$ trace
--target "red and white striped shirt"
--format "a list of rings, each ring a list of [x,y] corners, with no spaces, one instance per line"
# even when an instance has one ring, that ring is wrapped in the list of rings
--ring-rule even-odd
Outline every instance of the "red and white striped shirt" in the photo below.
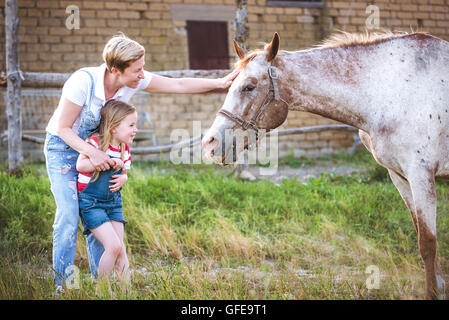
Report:
[[[77,186],[79,192],[83,191],[89,182],[94,173],[79,172]],[[124,170],[130,170],[132,160],[129,147],[126,143],[125,147],[124,160]],[[106,154],[112,157],[121,159],[121,150],[113,147],[110,144]],[[87,139],[87,143],[92,145],[98,149],[99,147],[99,143],[98,136],[92,135]]]

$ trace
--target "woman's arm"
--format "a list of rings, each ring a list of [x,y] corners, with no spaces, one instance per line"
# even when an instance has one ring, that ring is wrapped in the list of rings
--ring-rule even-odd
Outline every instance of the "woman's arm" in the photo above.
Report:
[[[95,170],[96,172],[95,168],[90,160],[86,155],[82,154],[80,154],[77,160],[76,166],[76,170],[80,172],[89,173],[93,173]]]
[[[96,170],[101,171],[108,170],[113,164],[107,154],[97,149],[80,138],[71,128],[82,110],[82,107],[65,98],[62,98],[60,118],[58,122],[57,135],[68,144],[68,145],[81,154],[87,156]]]
[[[147,88],[143,90],[152,93],[202,93],[218,89],[227,89],[240,71],[236,69],[228,75],[222,78],[216,79],[192,78],[169,78],[153,74],[151,81]]]
[[[65,141],[68,145],[81,154],[85,154],[86,155],[91,152],[92,148],[96,149],[84,141],[72,130],[72,127],[82,110],[82,107],[76,104],[65,98],[62,98],[61,104],[60,108],[61,108],[60,118],[58,122],[57,132],[56,132],[59,137]]]

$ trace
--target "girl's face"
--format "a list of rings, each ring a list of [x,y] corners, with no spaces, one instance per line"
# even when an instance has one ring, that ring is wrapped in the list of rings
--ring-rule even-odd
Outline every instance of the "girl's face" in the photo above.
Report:
[[[120,78],[119,78],[121,83],[125,86],[132,88],[137,88],[138,85],[140,80],[145,78],[144,77],[144,66],[145,62],[144,60],[144,56],[141,57],[141,58],[131,63],[123,72],[117,71]]]
[[[137,127],[137,112],[133,112],[135,113],[130,114],[123,119],[119,126],[112,130],[113,135],[113,139],[112,144],[117,145],[121,143],[130,144],[132,143],[135,136],[138,130]]]

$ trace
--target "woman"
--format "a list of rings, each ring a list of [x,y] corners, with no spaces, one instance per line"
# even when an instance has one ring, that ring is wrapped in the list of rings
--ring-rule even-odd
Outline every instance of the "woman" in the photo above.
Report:
[[[53,228],[53,264],[57,289],[63,291],[64,279],[70,277],[70,271],[74,261],[79,214],[76,184],[77,180],[76,161],[80,153],[87,156],[97,171],[108,171],[114,164],[107,154],[87,143],[86,139],[97,129],[100,119],[100,111],[106,102],[112,99],[127,102],[137,91],[142,90],[152,93],[200,93],[218,89],[227,89],[239,72],[235,71],[225,77],[218,79],[204,79],[188,78],[172,79],[153,74],[144,70],[145,48],[138,43],[121,34],[110,39],[104,48],[103,55],[104,64],[97,67],[82,68],[71,75],[64,85],[60,101],[46,129],[47,133],[44,149],[48,174],[51,182],[51,189],[55,199],[57,208]],[[87,247],[90,267],[93,277],[97,277],[98,262],[103,253],[103,247],[90,233],[87,237]]]

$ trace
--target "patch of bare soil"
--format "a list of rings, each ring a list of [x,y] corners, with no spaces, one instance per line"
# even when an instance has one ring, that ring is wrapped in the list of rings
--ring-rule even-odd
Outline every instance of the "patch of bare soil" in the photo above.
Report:
[[[331,160],[320,160],[322,159],[311,162],[299,167],[293,167],[286,165],[279,166],[274,168],[266,168],[254,165],[249,165],[246,170],[240,166],[240,170],[232,165],[221,167],[217,165],[211,164],[216,172],[220,172],[230,174],[234,173],[235,176],[241,178],[242,180],[257,181],[265,180],[274,183],[281,183],[283,179],[286,180],[295,179],[300,182],[307,182],[311,178],[318,178],[321,173],[339,175],[351,175],[365,172],[367,168],[359,164],[359,165],[348,162],[349,163],[337,163]],[[166,168],[157,170],[164,174],[169,174],[175,172],[176,168]],[[195,172],[192,168],[191,174],[195,174]]]
[[[308,165],[303,167],[295,168],[284,166],[267,170],[263,168],[255,166],[249,166],[248,170],[251,175],[249,175],[243,171],[240,174],[240,178],[248,180],[254,180],[255,177],[258,180],[267,180],[274,183],[280,183],[284,179],[290,180],[291,178],[301,182],[306,182],[311,178],[318,178],[321,173],[340,175],[350,175],[364,172],[366,168],[349,164],[337,164],[331,161],[321,161],[315,165]]]

